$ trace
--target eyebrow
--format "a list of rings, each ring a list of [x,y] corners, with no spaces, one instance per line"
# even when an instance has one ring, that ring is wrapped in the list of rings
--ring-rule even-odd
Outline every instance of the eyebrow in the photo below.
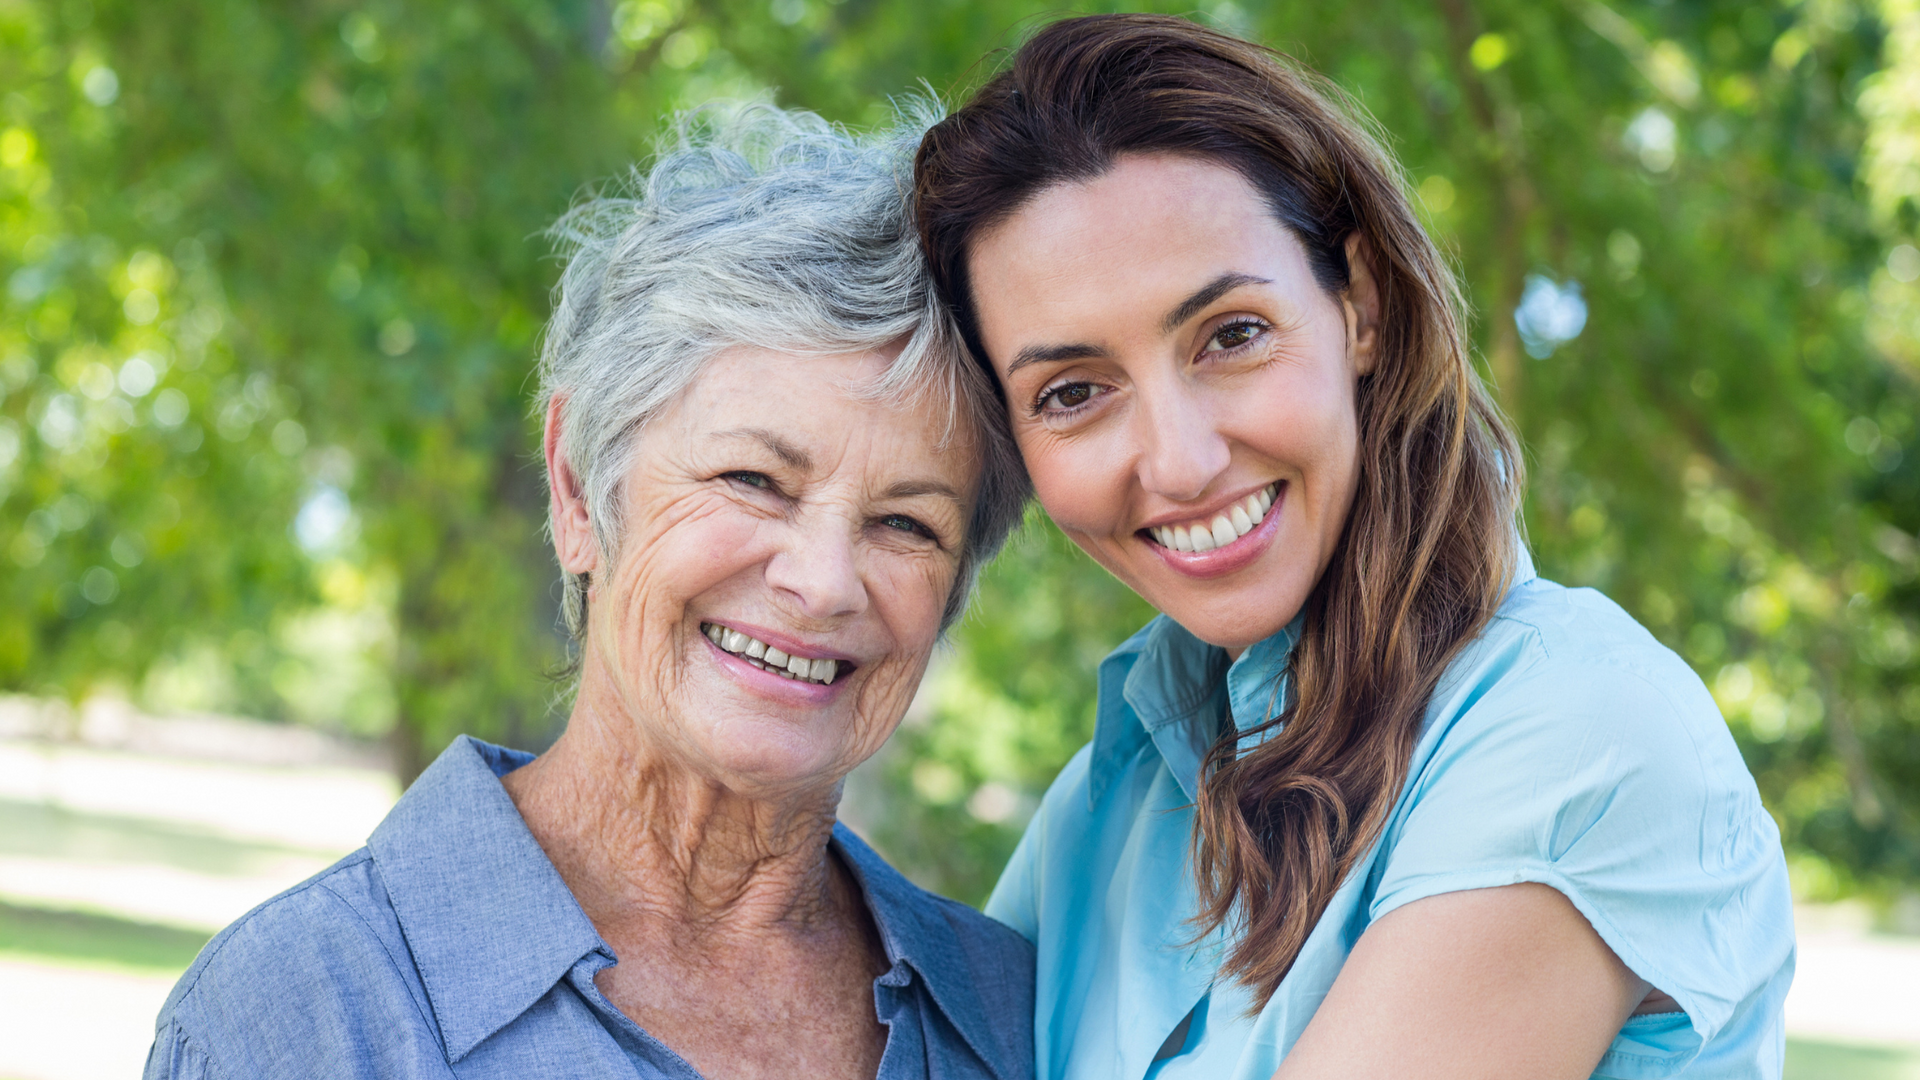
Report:
[[[884,494],[887,499],[901,499],[927,495],[933,495],[943,497],[958,503],[964,502],[959,492],[949,485],[938,480],[921,479],[899,481],[888,487]]]
[[[1162,320],[1162,332],[1171,332],[1225,295],[1243,286],[1271,284],[1271,280],[1242,272],[1229,271],[1218,276],[1175,306]],[[1008,367],[1008,377],[1024,366],[1037,363],[1058,363],[1072,360],[1104,358],[1110,355],[1107,349],[1092,344],[1076,343],[1059,345],[1030,345],[1020,350]]]
[[[1162,322],[1162,332],[1170,332],[1186,322],[1208,306],[1235,289],[1248,285],[1259,284],[1271,284],[1270,280],[1242,272],[1227,272],[1220,275],[1188,297],[1169,312]]]
[[[1055,363],[1080,359],[1101,358],[1110,355],[1105,348],[1089,344],[1068,344],[1047,346],[1031,345],[1021,349],[1009,366],[1008,375],[1027,365],[1038,363]]]
[[[814,461],[807,452],[774,432],[761,428],[743,428],[718,433],[718,437],[747,439],[758,442],[788,467],[801,470],[811,470]]]

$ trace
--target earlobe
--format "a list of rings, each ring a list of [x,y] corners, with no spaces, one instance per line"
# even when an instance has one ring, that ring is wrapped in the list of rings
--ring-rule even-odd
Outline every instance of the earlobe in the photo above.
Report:
[[[598,551],[582,486],[560,449],[566,401],[565,395],[556,394],[550,399],[546,413],[543,444],[550,489],[550,518],[553,544],[560,567],[570,573],[585,574],[597,569]]]
[[[1380,313],[1380,298],[1371,250],[1363,235],[1357,231],[1347,236],[1345,250],[1349,271],[1349,284],[1341,298],[1347,329],[1348,356],[1357,377],[1371,374],[1375,365]]]

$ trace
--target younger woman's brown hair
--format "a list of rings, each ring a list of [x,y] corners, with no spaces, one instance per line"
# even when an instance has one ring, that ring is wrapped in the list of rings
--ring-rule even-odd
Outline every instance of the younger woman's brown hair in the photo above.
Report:
[[[1336,296],[1348,287],[1347,238],[1357,235],[1378,288],[1381,307],[1375,368],[1357,386],[1359,481],[1347,525],[1327,570],[1304,604],[1304,633],[1291,660],[1292,694],[1277,719],[1242,733],[1229,728],[1207,757],[1196,811],[1194,858],[1200,893],[1199,934],[1226,924],[1234,938],[1224,969],[1265,1001],[1279,985],[1336,890],[1377,840],[1403,786],[1429,699],[1448,662],[1480,631],[1504,597],[1518,556],[1514,518],[1521,481],[1519,449],[1470,364],[1459,283],[1411,210],[1400,170],[1336,89],[1266,48],[1170,16],[1106,15],[1060,20],[1041,30],[967,104],[927,133],[915,160],[919,226],[937,281],[976,356],[986,363],[968,274],[971,243],[1049,187],[1097,179],[1126,154],[1185,155],[1218,163],[1243,175],[1305,248],[1319,287]]]

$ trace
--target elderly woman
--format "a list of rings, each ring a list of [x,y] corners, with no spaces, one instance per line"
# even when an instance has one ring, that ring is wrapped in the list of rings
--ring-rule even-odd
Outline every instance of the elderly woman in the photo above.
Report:
[[[1026,481],[1009,442],[982,421],[994,412],[991,386],[970,368],[927,282],[904,195],[905,142],[859,142],[811,118],[762,107],[698,113],[630,199],[596,200],[561,222],[571,253],[542,360],[552,539],[566,577],[566,615],[580,645],[580,678],[566,734],[540,758],[461,737],[423,774],[361,851],[244,917],[205,948],[162,1010],[147,1077],[977,1077],[1010,1080],[1032,1076],[1032,952],[1021,937],[967,908],[916,889],[834,819],[845,776],[883,744],[901,719],[942,630],[963,607],[974,568],[998,546],[1019,514]]]

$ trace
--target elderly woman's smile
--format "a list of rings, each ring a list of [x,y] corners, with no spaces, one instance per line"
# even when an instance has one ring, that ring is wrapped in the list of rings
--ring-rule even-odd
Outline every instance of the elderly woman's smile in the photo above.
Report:
[[[567,569],[590,574],[588,649],[581,688],[598,714],[634,726],[633,737],[673,755],[722,787],[833,781],[884,743],[919,683],[957,577],[977,469],[962,430],[942,446],[943,407],[930,396],[903,402],[863,393],[892,358],[885,352],[821,357],[736,347],[711,361],[677,403],[652,421],[634,441],[620,497],[623,528],[610,571],[589,544]],[[556,538],[565,552],[569,530],[586,526],[584,514],[556,515]]]

